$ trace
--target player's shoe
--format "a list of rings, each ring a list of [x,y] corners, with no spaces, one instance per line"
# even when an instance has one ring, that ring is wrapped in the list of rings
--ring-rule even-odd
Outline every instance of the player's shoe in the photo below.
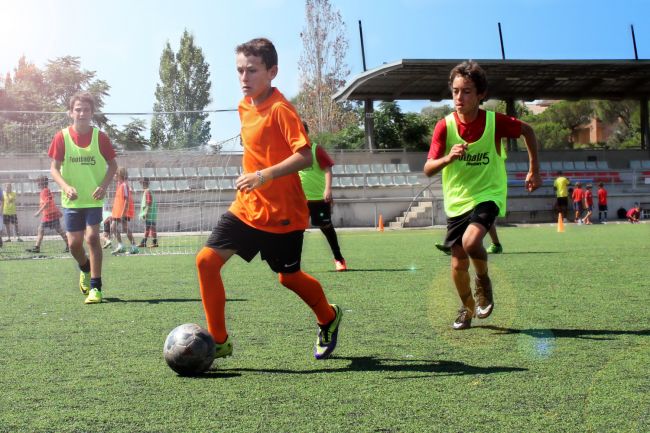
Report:
[[[102,291],[95,288],[91,288],[89,292],[87,297],[84,302],[86,304],[96,304],[101,303],[103,298]]]
[[[444,244],[435,243],[435,247],[442,252],[447,255],[451,255],[451,247],[449,247]]]
[[[114,250],[112,251],[112,255],[116,255],[125,253],[126,251],[125,247],[123,246],[119,246]]]
[[[344,259],[340,260],[335,260],[335,268],[337,272],[346,271],[347,271],[347,267],[346,263]]]
[[[23,242],[23,239],[19,237],[15,240],[18,242]]]
[[[69,248],[70,247],[66,245],[66,246],[63,251],[63,253],[68,253],[70,252]]]
[[[130,248],[130,254],[138,254],[139,252],[139,250],[137,246],[133,245]]]
[[[476,316],[481,319],[487,318],[492,313],[494,306],[492,285],[489,276],[485,275],[484,277],[475,277],[475,282],[476,290],[475,288],[476,306]]]
[[[102,247],[104,249],[109,249],[112,245],[112,241],[109,240],[105,242],[104,243]]]
[[[328,358],[334,350],[337,344],[338,329],[340,324],[343,313],[343,311],[337,304],[330,304],[335,312],[335,318],[327,325],[319,325],[319,329],[316,344],[314,348],[314,356],[317,360]]]
[[[501,244],[495,244],[493,243],[488,247],[487,252],[487,253],[492,254],[499,254],[503,253],[503,248]]]
[[[233,345],[230,336],[228,336],[225,342],[220,344],[215,342],[215,359],[225,357],[231,356],[233,351]]]
[[[146,244],[144,241],[142,241],[138,244],[138,248],[146,248],[147,245]]]
[[[80,271],[79,284],[79,288],[82,294],[86,296],[89,295],[89,291],[91,290],[90,286],[90,282],[91,276],[90,272],[86,272]]]
[[[40,253],[40,247],[37,247],[35,246],[31,248],[27,248],[25,251],[27,252],[34,253]]]
[[[460,330],[467,329],[471,327],[471,323],[473,316],[473,314],[467,307],[463,306],[458,311],[459,315],[458,316],[452,325],[453,330]]]

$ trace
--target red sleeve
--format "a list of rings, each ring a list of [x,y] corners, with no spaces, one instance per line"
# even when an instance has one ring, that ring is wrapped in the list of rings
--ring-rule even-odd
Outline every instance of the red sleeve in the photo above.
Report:
[[[63,135],[61,131],[58,131],[54,136],[48,150],[48,156],[52,159],[60,162],[64,161],[65,157],[65,145]]]
[[[110,161],[116,158],[116,154],[109,137],[104,133],[100,131],[99,134],[99,144],[100,152],[106,161]]]
[[[334,161],[331,157],[322,146],[316,146],[316,158],[318,162],[319,166],[323,170],[334,165]]]
[[[439,120],[435,126],[433,134],[429,152],[427,158],[430,159],[438,159],[444,156],[446,149],[446,122],[444,118]]]
[[[152,196],[150,190],[147,189],[145,196],[145,201],[148,206],[152,204]]]
[[[521,130],[522,122],[514,117],[508,116],[504,114],[496,112],[495,115],[495,139],[498,144],[502,138],[519,138],[521,135]]]

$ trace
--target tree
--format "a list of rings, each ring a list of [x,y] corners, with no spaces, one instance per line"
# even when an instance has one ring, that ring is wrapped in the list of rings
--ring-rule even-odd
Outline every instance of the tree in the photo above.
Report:
[[[151,146],[159,148],[173,149],[195,147],[206,145],[210,138],[210,123],[207,119],[208,113],[203,111],[211,103],[210,92],[211,86],[209,66],[206,62],[201,48],[195,45],[193,36],[186,29],[181,37],[179,51],[174,53],[168,41],[161,55],[159,70],[160,83],[156,85],[154,111],[162,113],[153,117],[151,128]]]
[[[132,118],[131,122],[125,125],[121,131],[117,130],[116,133],[116,143],[125,149],[135,151],[144,150],[150,146],[150,142],[143,136],[143,132],[147,130],[146,122],[142,119],[138,119]]]
[[[4,88],[0,93],[0,109],[15,112],[3,114],[0,118],[0,148],[5,151],[27,152],[44,150],[57,130],[67,125],[69,120],[65,114],[19,113],[17,111],[49,112],[68,111],[69,98],[76,92],[87,91],[93,94],[96,100],[96,111],[101,110],[104,98],[109,95],[110,86],[105,81],[97,79],[95,72],[82,69],[79,57],[66,56],[50,60],[42,70],[22,56],[12,74],[7,72],[4,81]],[[99,126],[111,131],[111,126],[104,115],[96,114],[94,120]]]
[[[306,0],[305,7],[306,24],[301,35],[303,46],[303,51],[300,57],[299,68],[301,75],[301,90],[296,100],[297,109],[315,134],[323,132],[335,132],[349,125],[354,119],[352,104],[338,104],[332,100],[332,96],[343,86],[350,71],[344,61],[348,47],[348,42],[345,36],[345,24],[339,11],[333,10],[329,0]]]

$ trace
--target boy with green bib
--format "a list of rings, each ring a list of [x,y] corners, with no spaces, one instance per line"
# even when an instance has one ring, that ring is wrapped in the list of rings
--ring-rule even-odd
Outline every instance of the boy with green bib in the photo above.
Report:
[[[457,65],[450,73],[449,83],[453,98],[455,111],[436,124],[427,161],[424,166],[424,173],[430,177],[441,171],[445,211],[447,216],[447,233],[444,244],[451,248],[451,274],[462,303],[458,316],[452,327],[457,330],[469,328],[473,317],[486,318],[492,313],[494,306],[492,284],[488,274],[487,252],[483,246],[483,239],[494,223],[497,216],[506,216],[507,178],[505,167],[506,151],[501,145],[501,138],[524,138],[529,157],[529,171],[525,180],[525,186],[530,193],[541,185],[536,138],[533,130],[527,123],[502,114],[479,109],[480,104],[487,97],[487,77],[482,68],[475,62],[469,61]],[[472,296],[469,271],[470,261],[475,269],[475,297]]]
[[[100,242],[100,224],[102,220],[102,210],[107,189],[114,176],[117,169],[114,150],[108,136],[91,125],[95,109],[95,99],[90,93],[79,93],[72,96],[69,106],[69,115],[73,121],[72,125],[56,133],[47,154],[51,159],[51,175],[61,190],[61,202],[70,251],[80,267],[79,289],[86,297],[85,304],[96,304],[102,301],[102,283],[101,279],[102,257],[102,250]],[[87,255],[83,245],[84,239],[89,247]]]
[[[337,235],[331,219],[332,201],[332,167],[334,162],[328,153],[320,146],[316,143],[312,143],[311,151],[312,153],[312,163],[310,167],[299,171],[300,180],[307,200],[312,225],[318,226],[326,238],[334,256],[335,268],[337,272],[347,271],[347,265],[345,260],[341,253]],[[304,130],[309,134],[308,125],[303,121]]]

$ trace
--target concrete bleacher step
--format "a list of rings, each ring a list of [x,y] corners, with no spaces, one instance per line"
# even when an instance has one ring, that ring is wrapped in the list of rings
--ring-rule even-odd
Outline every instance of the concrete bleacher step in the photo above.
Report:
[[[428,201],[424,202],[419,202],[408,211],[404,211],[402,216],[396,217],[395,221],[392,221],[388,223],[389,228],[398,229],[408,225],[408,227],[423,227],[430,226],[431,224],[433,213],[433,203]]]

